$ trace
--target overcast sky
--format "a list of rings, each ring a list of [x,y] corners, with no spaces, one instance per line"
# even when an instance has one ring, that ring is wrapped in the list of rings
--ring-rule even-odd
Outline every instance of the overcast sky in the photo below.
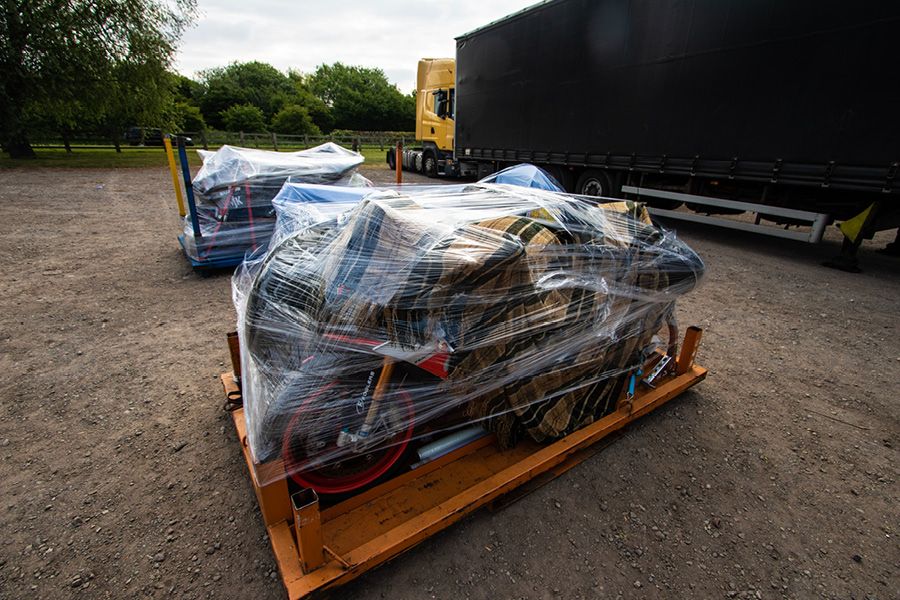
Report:
[[[417,60],[423,57],[453,57],[455,53],[455,37],[532,4],[537,0],[329,0],[199,0],[199,14],[196,25],[184,35],[176,62],[177,71],[192,78],[201,70],[234,62],[257,60],[268,63],[283,71],[290,68],[310,73],[319,64],[336,62],[382,68],[389,79],[405,93],[414,89]]]

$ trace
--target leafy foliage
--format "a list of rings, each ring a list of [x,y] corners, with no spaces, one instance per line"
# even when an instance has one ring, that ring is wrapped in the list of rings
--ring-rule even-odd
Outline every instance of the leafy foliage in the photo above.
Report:
[[[266,131],[266,123],[264,115],[261,109],[252,104],[246,103],[232,106],[220,113],[222,123],[224,124],[225,128],[231,131],[258,132],[262,132]]]
[[[171,79],[162,64],[149,61],[141,62],[127,60],[116,64],[107,76],[104,87],[106,91],[102,100],[96,103],[96,117],[98,128],[106,132],[118,147],[118,141],[123,131],[133,124],[162,125],[174,128],[174,103],[170,85]]]
[[[268,64],[259,62],[233,63],[225,67],[210,69],[201,73],[201,91],[195,96],[209,125],[219,128],[226,126],[221,116],[223,111],[234,105],[251,104],[261,110],[267,122],[271,121],[277,113],[287,106],[292,105],[305,108],[313,122],[319,129],[327,131],[333,127],[329,108],[308,89],[304,75],[296,71],[289,71],[286,75]]]
[[[414,128],[415,102],[413,97],[404,95],[394,86],[389,83],[383,71],[378,69],[355,66],[348,66],[339,62],[332,65],[322,65],[310,76],[308,84],[312,92],[330,108],[335,127],[344,129],[387,130],[409,130]]]
[[[201,132],[206,130],[207,126],[203,115],[198,107],[179,100],[175,105],[175,120],[179,130],[185,132]]]
[[[252,105],[260,110],[266,123],[290,100],[294,88],[287,76],[268,64],[259,62],[246,63],[233,63],[225,67],[210,69],[201,73],[201,83],[204,88],[199,100],[199,105],[208,122],[213,126],[219,128],[227,126],[224,120],[224,111],[235,105]]]
[[[33,156],[28,133],[41,126],[69,127],[87,117],[112,127],[129,119],[141,119],[148,123],[165,124],[171,113],[170,77],[166,72],[181,34],[192,18],[196,0],[4,0],[0,12],[0,110],[0,144],[14,157]],[[141,94],[158,94],[153,99]]]
[[[269,123],[275,131],[315,134],[335,128],[372,130],[411,130],[414,123],[414,101],[388,82],[382,70],[342,65],[321,65],[311,76],[295,71],[282,72],[263,62],[236,63],[202,72],[199,82],[169,71],[178,40],[195,15],[196,0],[3,0],[0,11],[0,146],[14,157],[34,156],[29,139],[61,134],[65,141],[75,131],[100,131],[116,142],[130,126],[155,127],[171,130],[202,131],[208,126],[251,132],[264,131]]]
[[[178,91],[186,89],[185,100],[196,100],[207,124],[215,128],[250,132],[264,129],[236,128],[226,122],[225,116],[235,106],[254,106],[261,112],[264,122],[272,124],[273,130],[279,133],[311,134],[336,128],[355,130],[414,130],[415,96],[402,94],[394,85],[390,84],[381,70],[341,64],[322,65],[310,76],[294,70],[284,74],[270,65],[259,62],[237,63],[201,72],[200,89],[179,82]]]
[[[321,134],[321,130],[313,121],[307,109],[301,106],[295,105],[289,105],[280,110],[272,119],[271,128],[274,132],[278,133],[298,135],[308,134],[313,135],[317,135]]]
[[[180,74],[170,74],[173,79],[173,84],[176,101],[190,104],[195,106],[199,106],[199,101],[203,94],[204,88],[200,83]]]
[[[288,77],[293,85],[296,99],[295,104],[304,108],[308,111],[314,123],[323,131],[327,132],[332,130],[334,126],[334,122],[329,107],[310,90],[308,83],[308,76],[305,76],[298,71],[292,70],[288,72]]]

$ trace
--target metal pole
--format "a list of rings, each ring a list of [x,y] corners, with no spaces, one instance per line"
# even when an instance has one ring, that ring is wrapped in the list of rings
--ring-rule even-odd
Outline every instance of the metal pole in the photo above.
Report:
[[[398,141],[395,152],[396,184],[402,184],[402,154],[403,144],[402,140]]]
[[[167,134],[163,140],[166,154],[175,192],[180,217],[184,217],[186,213],[181,185],[178,180],[177,168],[175,162],[170,136]]]
[[[325,563],[324,556],[323,539],[321,529],[321,520],[318,497],[315,491],[311,489],[304,489],[291,496],[292,511],[294,518],[294,526],[301,569],[305,573],[309,573],[321,567]]]
[[[695,326],[691,326],[686,329],[685,337],[680,354],[676,362],[676,375],[682,375],[689,371],[693,365],[696,354],[702,335],[702,329]]]
[[[227,339],[233,371],[233,378],[236,383],[240,384],[241,378],[241,370],[240,347],[239,338],[237,332],[227,333]]]
[[[179,156],[182,168],[182,172],[184,181],[193,232],[195,238],[201,238],[202,236],[195,203],[188,160],[183,138],[177,138]]]

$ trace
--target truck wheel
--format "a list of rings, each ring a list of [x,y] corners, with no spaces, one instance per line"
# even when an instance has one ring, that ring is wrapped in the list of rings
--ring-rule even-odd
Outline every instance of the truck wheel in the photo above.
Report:
[[[394,150],[388,150],[386,158],[388,166],[392,170],[396,168],[396,154]]]
[[[435,155],[431,152],[426,152],[423,156],[423,173],[428,177],[433,178],[437,177],[437,161]]]
[[[581,195],[596,196],[610,196],[612,186],[609,177],[603,171],[595,170],[586,170],[579,176],[576,186],[576,193]]]

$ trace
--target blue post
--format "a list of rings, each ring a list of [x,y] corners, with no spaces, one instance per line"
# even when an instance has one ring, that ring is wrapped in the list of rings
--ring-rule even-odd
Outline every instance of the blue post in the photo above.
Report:
[[[195,238],[201,238],[202,236],[197,213],[193,191],[189,165],[183,138],[178,137],[178,151],[181,164],[186,193],[193,232]]]

